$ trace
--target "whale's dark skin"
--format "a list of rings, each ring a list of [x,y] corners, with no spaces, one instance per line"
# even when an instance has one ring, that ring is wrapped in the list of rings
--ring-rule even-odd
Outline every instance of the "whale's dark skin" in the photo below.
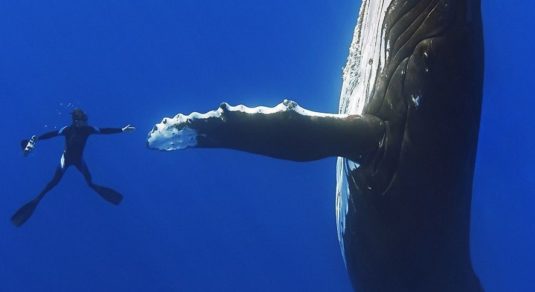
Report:
[[[231,148],[288,160],[307,161],[333,156],[340,156],[356,162],[361,166],[355,169],[345,168],[349,191],[348,207],[342,236],[344,257],[353,286],[358,291],[482,291],[482,287],[472,268],[469,241],[471,197],[482,98],[483,54],[482,30],[479,0],[393,0],[388,8],[384,24],[386,41],[391,51],[385,61],[384,70],[375,81],[372,94],[360,116],[320,117],[303,115],[292,102],[285,101],[285,110],[275,113],[267,113],[232,110],[225,103],[220,107],[221,116],[198,119],[194,118],[173,126],[178,132],[186,127],[198,132],[196,148]],[[159,135],[160,128],[156,127],[149,135],[148,147],[154,147],[153,137]]]
[[[483,56],[482,32],[479,1],[421,1],[395,1],[387,13],[388,32],[386,36],[393,46],[390,60],[386,64],[386,74],[377,79],[373,99],[365,106],[364,113],[378,117],[387,124],[386,142],[375,154],[362,162],[361,167],[347,174],[350,195],[345,233],[343,237],[347,267],[356,291],[481,291],[482,287],[473,270],[470,257],[469,238],[472,183],[475,162],[482,96]]]

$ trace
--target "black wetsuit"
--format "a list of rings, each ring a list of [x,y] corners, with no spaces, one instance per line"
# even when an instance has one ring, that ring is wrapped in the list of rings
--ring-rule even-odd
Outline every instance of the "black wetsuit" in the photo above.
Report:
[[[12,216],[11,220],[16,226],[20,226],[30,217],[38,203],[44,196],[48,192],[57,185],[68,167],[72,165],[76,167],[83,175],[88,185],[100,195],[104,199],[116,205],[120,203],[122,199],[122,195],[112,189],[94,184],[88,168],[83,158],[83,153],[88,137],[93,134],[109,134],[120,133],[124,130],[120,128],[100,128],[84,125],[70,125],[56,131],[49,132],[39,136],[37,140],[44,140],[59,136],[65,136],[65,146],[59,166],[57,168],[53,178],[35,198],[23,206]]]
[[[58,136],[65,136],[65,146],[62,158],[64,161],[65,166],[76,165],[83,162],[83,153],[88,137],[93,134],[113,134],[122,132],[122,128],[104,128],[100,129],[92,126],[66,126],[59,130],[46,133],[38,137],[38,140],[43,140],[52,138]]]
[[[93,184],[89,170],[83,158],[83,153],[88,137],[93,134],[111,134],[123,132],[121,128],[104,128],[100,129],[92,126],[73,126],[66,126],[59,130],[46,133],[38,137],[39,140],[49,139],[58,136],[65,136],[65,148],[59,165],[53,178],[41,193],[43,195],[55,186],[59,182],[65,171],[69,166],[74,165],[83,175],[88,185],[98,192],[98,186]]]

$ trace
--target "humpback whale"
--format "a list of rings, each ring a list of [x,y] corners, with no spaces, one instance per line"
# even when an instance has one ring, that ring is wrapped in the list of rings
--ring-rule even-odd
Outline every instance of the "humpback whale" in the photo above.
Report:
[[[172,118],[165,118],[150,131],[147,141],[148,148],[166,151],[189,148],[230,148],[287,160],[308,161],[338,156],[337,171],[336,210],[338,237],[345,264],[354,288],[358,291],[483,291],[482,287],[472,267],[469,244],[472,186],[482,98],[483,48],[480,0],[363,0],[344,72],[338,113],[331,114],[310,111],[287,99],[274,107],[258,107],[234,106],[224,103],[215,110],[204,113],[179,114]]]

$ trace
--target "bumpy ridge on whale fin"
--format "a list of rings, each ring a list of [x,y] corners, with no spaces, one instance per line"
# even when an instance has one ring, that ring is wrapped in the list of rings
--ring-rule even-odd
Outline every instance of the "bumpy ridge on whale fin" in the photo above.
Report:
[[[371,115],[354,115],[321,113],[308,110],[301,107],[291,100],[285,100],[273,108],[261,107],[250,108],[242,105],[232,106],[224,103],[216,110],[202,114],[194,112],[189,115],[178,114],[173,118],[164,118],[161,123],[157,124],[148,135],[147,146],[152,149],[167,151],[196,147],[201,148],[229,148],[294,161],[310,161],[335,156],[339,156],[358,161],[364,159],[378,148],[384,136],[384,123],[376,117]]]

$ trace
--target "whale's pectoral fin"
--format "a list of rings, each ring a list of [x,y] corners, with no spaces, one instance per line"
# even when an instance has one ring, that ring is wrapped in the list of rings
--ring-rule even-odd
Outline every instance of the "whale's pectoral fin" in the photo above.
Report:
[[[320,113],[307,110],[299,106],[293,101],[286,100],[273,108],[263,107],[250,108],[243,106],[230,106],[224,103],[216,110],[204,114],[194,113],[187,116],[180,114],[172,118],[165,118],[161,123],[157,124],[149,134],[147,144],[149,148],[154,149],[168,151],[193,147],[204,148],[229,148],[268,156],[282,159],[298,161],[309,161],[334,156],[349,158],[357,162],[376,151],[384,138],[385,128],[383,121],[373,115],[349,115]]]

